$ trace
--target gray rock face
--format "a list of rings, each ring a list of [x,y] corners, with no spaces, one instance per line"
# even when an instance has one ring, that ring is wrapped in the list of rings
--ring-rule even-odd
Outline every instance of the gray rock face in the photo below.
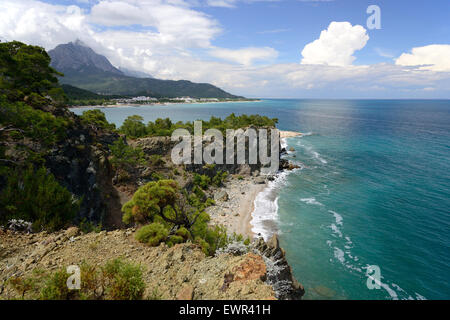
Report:
[[[265,257],[265,261],[268,268],[267,277],[267,282],[271,284],[276,292],[278,299],[296,300],[301,299],[305,292],[303,287],[294,277],[292,273],[292,269],[288,263],[285,256],[285,252],[279,245],[279,240],[277,235],[273,235],[266,243],[263,238],[259,238],[253,246]]]
[[[66,139],[57,143],[45,156],[46,161],[45,165],[55,177],[61,185],[65,187],[78,199],[83,199],[75,222],[78,222],[85,218],[90,222],[106,224],[104,219],[110,214],[110,209],[118,201],[112,191],[112,171],[107,157],[108,155],[105,147],[99,148],[93,142],[94,140],[108,144],[108,141],[115,141],[117,134],[113,133],[106,133],[94,132],[88,128],[81,124],[80,120],[69,113],[66,116],[73,119],[74,123],[68,130]],[[108,194],[108,200],[106,200],[105,194]],[[70,112],[68,111],[58,111],[61,112]]]
[[[85,71],[89,69],[96,69],[118,75],[123,75],[122,71],[116,68],[109,62],[107,58],[94,52],[94,51],[79,40],[77,41],[59,45],[54,49],[48,52],[51,58],[51,66],[61,72]]]
[[[160,136],[162,137],[154,137],[142,138],[133,143],[133,147],[140,147],[146,155],[151,155],[157,154],[160,155],[165,155],[170,153],[173,147],[176,143],[171,141],[170,137]]]

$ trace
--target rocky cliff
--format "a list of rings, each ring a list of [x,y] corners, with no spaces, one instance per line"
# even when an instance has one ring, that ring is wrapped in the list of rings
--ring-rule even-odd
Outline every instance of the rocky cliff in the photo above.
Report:
[[[8,283],[8,279],[33,275],[33,270],[41,272],[59,270],[62,266],[79,265],[84,262],[94,265],[102,265],[108,260],[120,257],[141,265],[144,271],[143,275],[146,286],[144,297],[153,299],[156,291],[161,299],[282,299],[299,299],[304,289],[293,279],[276,238],[266,243],[261,240],[247,247],[230,247],[219,252],[213,257],[206,257],[199,247],[191,243],[178,244],[170,248],[163,244],[158,247],[150,247],[134,240],[134,229],[127,229],[96,233],[81,234],[76,227],[63,231],[49,234],[45,233],[29,234],[0,229],[0,299],[20,298],[19,293]]]

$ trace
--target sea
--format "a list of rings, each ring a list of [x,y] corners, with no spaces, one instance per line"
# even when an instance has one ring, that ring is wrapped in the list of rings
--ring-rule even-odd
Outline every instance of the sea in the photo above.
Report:
[[[296,279],[306,288],[304,299],[450,299],[450,100],[309,100],[265,99],[260,101],[223,103],[179,104],[160,106],[124,106],[113,108],[102,108],[107,120],[119,126],[130,115],[140,115],[147,121],[168,117],[175,121],[188,121],[228,116],[232,111],[236,114],[259,114],[278,119],[278,129],[302,132],[302,136],[289,138],[282,141],[288,152],[284,157],[299,165],[298,169],[281,173],[256,197],[252,223],[254,232],[259,233],[266,239],[277,232]],[[73,108],[73,112],[80,114],[89,108]]]

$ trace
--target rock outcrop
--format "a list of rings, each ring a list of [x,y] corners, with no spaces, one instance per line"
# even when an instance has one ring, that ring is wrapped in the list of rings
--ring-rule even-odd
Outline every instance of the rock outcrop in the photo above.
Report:
[[[151,298],[157,292],[160,299],[275,299],[275,293],[271,285],[266,282],[268,274],[264,259],[261,255],[250,253],[235,255],[228,253],[220,254],[214,257],[207,257],[197,245],[190,243],[178,244],[170,248],[163,244],[158,247],[150,247],[134,240],[134,228],[107,232],[80,234],[76,227],[65,231],[49,234],[45,233],[29,234],[11,231],[0,231],[0,299],[17,298],[17,292],[6,283],[9,278],[31,275],[35,269],[54,271],[69,265],[79,265],[84,261],[92,265],[104,265],[107,261],[120,257],[128,261],[141,265],[144,271],[143,275],[146,286],[144,297]]]
[[[258,239],[254,245],[256,250],[261,253],[262,256],[266,258],[265,261],[268,267],[267,278],[267,283],[270,283],[273,287],[276,293],[276,298],[281,299],[296,300],[301,299],[305,292],[303,287],[295,278],[292,273],[292,268],[288,263],[285,256],[285,252],[279,245],[279,240],[277,235],[273,235],[271,239],[266,242],[261,238]]]

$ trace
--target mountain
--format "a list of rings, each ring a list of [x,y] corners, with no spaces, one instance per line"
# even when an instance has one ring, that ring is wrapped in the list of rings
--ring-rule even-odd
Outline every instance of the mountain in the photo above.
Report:
[[[124,96],[116,95],[110,95],[106,96],[104,95],[100,95],[84,89],[79,88],[66,84],[62,84],[61,87],[68,98],[70,100],[99,100],[106,99],[121,98]]]
[[[59,79],[60,83],[67,84],[103,95],[144,95],[156,97],[177,97],[188,96],[196,98],[221,98],[228,99],[243,98],[231,94],[215,86],[205,83],[195,83],[185,80],[164,80],[131,76],[129,72],[124,72],[113,66],[107,58],[97,53],[77,39],[77,41],[59,45],[48,53],[51,58],[51,66],[65,75]]]
[[[150,74],[140,71],[128,69],[128,68],[121,67],[117,68],[127,76],[139,78],[154,78]]]
[[[99,71],[118,75],[123,75],[122,71],[116,68],[109,62],[107,58],[94,52],[94,51],[79,40],[67,44],[59,45],[54,49],[49,51],[49,54],[52,60],[50,65],[61,72],[69,74],[76,73],[89,73],[94,69],[98,69]]]

